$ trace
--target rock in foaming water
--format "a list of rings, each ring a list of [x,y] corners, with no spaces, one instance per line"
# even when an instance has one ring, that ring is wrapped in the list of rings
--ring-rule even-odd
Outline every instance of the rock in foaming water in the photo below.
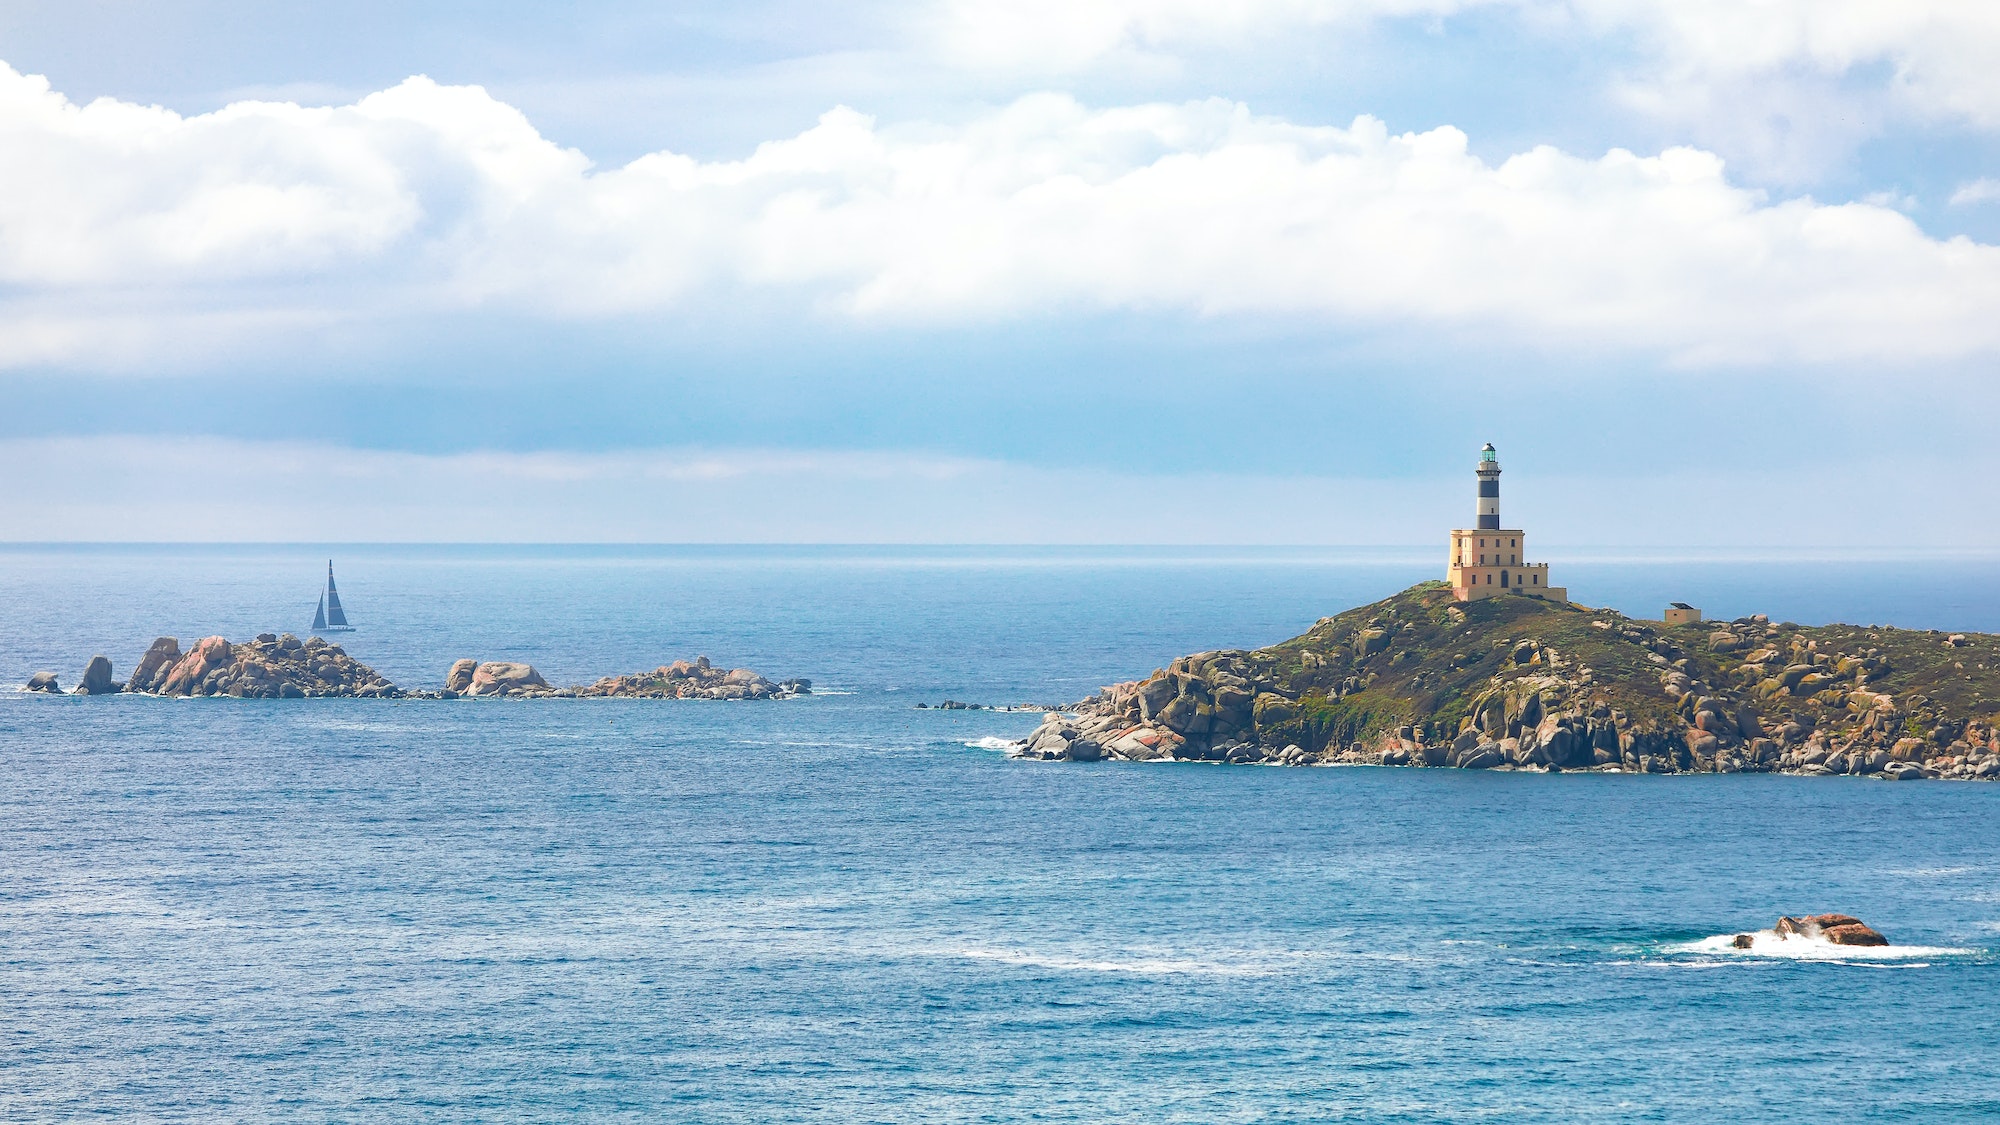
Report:
[[[1812,941],[1851,947],[1887,947],[1891,943],[1879,932],[1852,915],[1829,913],[1814,915],[1781,917],[1770,931],[1761,931],[1762,936],[1773,937],[1782,941],[1799,940]],[[1760,934],[1738,933],[1730,941],[1730,947],[1740,950],[1754,950]]]
[[[1773,930],[1781,936],[1796,936],[1821,939],[1838,945],[1861,946],[1886,946],[1890,944],[1882,934],[1853,916],[1841,914],[1822,914],[1795,918],[1788,916],[1780,919]]]

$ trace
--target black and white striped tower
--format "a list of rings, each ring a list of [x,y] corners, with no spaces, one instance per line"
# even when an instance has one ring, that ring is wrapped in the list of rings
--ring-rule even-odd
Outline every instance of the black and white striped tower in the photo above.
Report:
[[[1501,471],[1494,446],[1489,442],[1484,445],[1477,470],[1478,484],[1477,529],[1482,530],[1497,530],[1501,527],[1499,515],[1499,479]]]

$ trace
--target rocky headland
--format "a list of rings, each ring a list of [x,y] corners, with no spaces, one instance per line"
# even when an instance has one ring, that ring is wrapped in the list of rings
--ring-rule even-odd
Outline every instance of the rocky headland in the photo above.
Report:
[[[1586,607],[1511,596],[1461,603],[1434,581],[1319,622],[1303,635],[1263,649],[1211,651],[1183,657],[1143,680],[1117,684],[1046,719],[1013,753],[1044,760],[1167,760],[1294,765],[1360,764],[1438,768],[1666,773],[1755,771],[1896,778],[2000,779],[2000,636],[1841,625],[1807,627],[1755,617],[1671,627]]]
[[[811,680],[791,679],[775,683],[748,669],[715,669],[706,657],[664,665],[654,671],[606,677],[591,684],[560,688],[550,685],[529,663],[462,659],[450,668],[442,691],[404,690],[320,637],[266,634],[236,645],[221,636],[205,637],[184,653],[175,637],[162,637],[153,642],[125,682],[114,679],[112,662],[103,655],[93,657],[70,695],[139,694],[182,697],[297,698],[341,697],[419,699],[566,697],[614,697],[730,700],[745,699],[784,699],[811,693]],[[54,672],[36,672],[20,690],[31,692],[63,693]]]

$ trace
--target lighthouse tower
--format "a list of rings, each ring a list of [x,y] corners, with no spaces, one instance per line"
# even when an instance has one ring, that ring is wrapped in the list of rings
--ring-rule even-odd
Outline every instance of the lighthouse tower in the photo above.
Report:
[[[1493,444],[1484,445],[1476,471],[1478,486],[1475,528],[1452,530],[1447,579],[1459,601],[1516,594],[1566,602],[1566,589],[1549,586],[1547,564],[1525,564],[1524,530],[1503,528],[1499,511],[1499,481],[1501,470]]]

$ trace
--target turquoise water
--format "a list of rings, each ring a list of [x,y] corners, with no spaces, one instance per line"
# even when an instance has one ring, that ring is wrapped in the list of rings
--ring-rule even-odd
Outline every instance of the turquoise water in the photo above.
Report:
[[[345,645],[401,684],[435,684],[455,657],[525,658],[563,682],[699,654],[833,689],[788,703],[250,701],[0,698],[0,1118],[409,1120],[1706,1121],[1831,1113],[1859,1120],[1989,1120],[2000,1114],[1991,1022],[2000,982],[2000,786],[1747,776],[1668,778],[1015,762],[977,744],[1026,732],[1037,715],[915,710],[915,701],[1067,699],[1195,649],[1269,641],[1430,574],[1429,552],[386,549],[339,548],[342,595],[362,628]],[[309,620],[320,552],[270,548],[0,548],[0,676],[53,667],[67,684],[97,650],[125,670],[154,634],[248,633]],[[1643,611],[1671,596],[1727,612],[2000,628],[1983,559],[1820,562],[1802,584],[1796,560],[1672,562],[1574,561],[1563,574],[1575,595]],[[1700,941],[1819,909],[1860,914],[1916,955],[1826,962],[1720,954]]]

